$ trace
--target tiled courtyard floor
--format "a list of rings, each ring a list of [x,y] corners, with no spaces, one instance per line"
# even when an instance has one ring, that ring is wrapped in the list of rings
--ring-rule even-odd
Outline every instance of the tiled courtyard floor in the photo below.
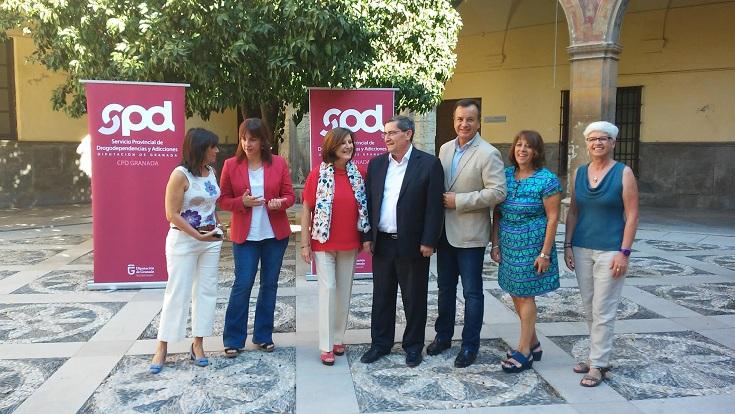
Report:
[[[0,413],[310,413],[437,412],[466,413],[494,412],[605,413],[733,413],[735,405],[735,218],[727,215],[690,217],[679,211],[644,210],[616,327],[614,367],[603,385],[595,389],[582,388],[570,367],[587,352],[588,342],[575,276],[565,270],[559,291],[538,298],[539,316],[538,330],[544,351],[542,360],[520,375],[507,375],[498,368],[507,346],[515,344],[519,328],[509,297],[498,288],[495,264],[485,263],[485,317],[479,361],[465,370],[452,367],[459,342],[440,356],[427,357],[418,368],[407,368],[399,344],[390,355],[369,366],[358,361],[368,344],[372,288],[369,280],[355,283],[347,340],[348,352],[331,367],[321,365],[317,348],[317,285],[304,279],[306,267],[296,256],[294,242],[289,246],[280,280],[274,339],[278,347],[271,355],[251,349],[234,359],[223,359],[221,336],[204,339],[211,366],[199,369],[188,362],[188,341],[170,345],[169,361],[161,374],[154,376],[146,371],[154,347],[163,290],[88,291],[85,284],[92,276],[93,248],[88,205],[58,210],[0,211]],[[215,335],[220,335],[233,272],[231,247],[226,245],[222,255]],[[434,335],[432,323],[436,318],[436,276],[430,278],[428,342]],[[459,314],[455,339],[460,337],[463,319]],[[463,298],[457,298],[457,307],[463,309]],[[399,305],[399,323],[405,321]],[[401,325],[395,335],[400,341]]]

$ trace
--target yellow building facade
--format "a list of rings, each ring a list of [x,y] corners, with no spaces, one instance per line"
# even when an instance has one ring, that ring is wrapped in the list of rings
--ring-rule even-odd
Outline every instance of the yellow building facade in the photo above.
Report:
[[[592,27],[604,19],[603,8],[621,13],[607,30],[612,32],[613,87],[617,87],[617,106],[608,119],[622,125],[630,140],[618,144],[625,147],[624,161],[635,165],[644,205],[735,209],[735,170],[730,165],[735,155],[735,35],[728,25],[735,20],[735,1],[691,0],[559,0],[464,0],[458,7],[464,24],[457,47],[458,63],[453,78],[447,83],[444,98],[447,103],[463,97],[481,98],[483,117],[482,136],[505,152],[516,133],[523,129],[538,129],[548,145],[548,167],[565,174],[567,155],[582,151],[575,144],[575,103],[585,98],[584,77],[573,71],[571,60],[580,44],[578,31],[586,21]],[[20,206],[89,201],[88,178],[79,172],[76,146],[87,133],[86,118],[73,119],[50,108],[51,90],[62,81],[62,77],[26,60],[34,50],[31,39],[11,33],[11,42],[0,47],[0,169],[0,207]],[[237,112],[231,109],[206,121],[197,118],[187,119],[187,127],[202,126],[215,131],[226,145],[237,143]],[[452,139],[451,115],[438,107],[435,146]],[[581,16],[580,23],[568,16]],[[572,90],[576,79],[578,90]]]

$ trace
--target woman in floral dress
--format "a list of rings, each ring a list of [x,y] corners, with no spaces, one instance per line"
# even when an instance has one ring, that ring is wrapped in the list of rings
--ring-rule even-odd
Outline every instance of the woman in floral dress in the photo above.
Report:
[[[185,336],[190,303],[192,308],[191,316],[193,341],[190,352],[191,359],[198,366],[208,366],[208,361],[204,354],[203,337],[212,335],[217,292],[217,275],[223,232],[218,222],[215,210],[220,191],[212,164],[216,161],[218,150],[218,137],[212,132],[199,128],[193,128],[186,133],[182,150],[182,162],[172,173],[166,188],[165,201],[166,218],[172,223],[166,239],[166,254],[168,281],[164,297],[158,333],[158,345],[149,369],[152,374],[160,373],[165,361],[168,343],[182,340]]]
[[[505,169],[508,190],[506,200],[494,210],[491,256],[499,265],[498,281],[501,288],[510,294],[521,321],[521,333],[517,348],[509,351],[507,359],[501,363],[503,371],[512,373],[531,368],[533,361],[541,359],[542,352],[535,328],[537,308],[534,297],[559,288],[559,278],[555,239],[561,195],[561,187],[557,177],[543,166],[545,157],[542,137],[536,131],[521,131],[514,139],[509,161],[514,165]]]

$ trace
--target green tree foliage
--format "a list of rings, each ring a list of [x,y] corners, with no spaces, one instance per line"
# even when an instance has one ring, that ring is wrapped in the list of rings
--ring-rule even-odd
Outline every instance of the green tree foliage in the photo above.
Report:
[[[99,79],[190,83],[187,93],[187,116],[196,113],[206,119],[213,113],[240,106],[243,113],[263,116],[272,126],[282,123],[283,108],[288,102],[301,109],[306,108],[307,88],[311,86],[351,88],[356,87],[398,87],[398,107],[422,112],[432,108],[440,101],[444,84],[452,74],[456,59],[454,48],[461,23],[458,14],[447,0],[65,0],[4,0],[0,5],[0,32],[17,28],[33,38],[36,49],[31,59],[51,70],[66,73],[66,80],[54,90],[51,100],[55,110],[63,110],[73,117],[84,115],[86,104],[80,79]]]

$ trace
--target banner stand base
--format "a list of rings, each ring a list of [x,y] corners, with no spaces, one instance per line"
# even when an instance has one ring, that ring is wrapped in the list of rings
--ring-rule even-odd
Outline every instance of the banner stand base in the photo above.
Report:
[[[355,273],[354,276],[353,280],[357,280],[372,279],[372,273]],[[305,276],[307,281],[317,281],[317,278],[315,274],[308,274],[308,272]]]
[[[90,280],[87,284],[87,290],[120,290],[143,289],[161,289],[166,287],[167,282],[129,282],[107,283],[96,283]]]

